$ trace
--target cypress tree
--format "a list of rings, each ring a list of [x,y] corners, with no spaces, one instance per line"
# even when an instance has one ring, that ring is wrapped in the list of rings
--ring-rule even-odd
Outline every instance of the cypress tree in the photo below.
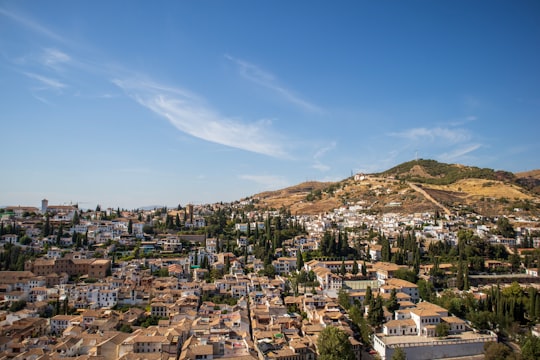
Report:
[[[357,275],[359,272],[359,268],[358,264],[356,260],[355,261],[354,259],[352,268],[351,272],[353,275]]]
[[[74,225],[78,225],[80,222],[78,211],[75,211],[72,219],[72,224]]]
[[[469,275],[469,269],[467,265],[467,263],[465,263],[464,266],[464,290],[469,290],[470,286]]]
[[[372,304],[373,296],[372,291],[370,286],[369,285],[366,289],[366,292],[363,305],[364,307],[373,305]]]
[[[43,232],[43,236],[46,237],[50,235],[51,234],[50,219],[49,213],[46,213],[45,226],[44,224]],[[3,227],[3,224],[2,225]]]
[[[367,269],[365,259],[363,262],[363,265],[361,270],[362,276],[366,277],[367,275]]]
[[[464,284],[463,265],[461,258],[458,263],[458,266],[456,280],[456,286],[458,290],[463,290],[464,288]]]
[[[303,257],[301,252],[298,248],[297,253],[296,267],[298,271],[302,269],[304,265]]]
[[[387,262],[389,262],[390,261],[391,253],[390,245],[388,240],[383,234],[383,237],[381,243],[382,248],[381,251],[381,255],[382,261]]]

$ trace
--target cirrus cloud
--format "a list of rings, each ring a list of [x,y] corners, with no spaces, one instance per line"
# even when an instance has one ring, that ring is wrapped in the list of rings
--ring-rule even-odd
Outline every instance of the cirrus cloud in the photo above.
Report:
[[[284,86],[280,85],[278,81],[274,75],[262,69],[258,66],[243,60],[235,58],[229,55],[225,55],[225,58],[234,63],[238,68],[239,73],[245,78],[252,82],[271,90],[290,103],[312,113],[322,113],[320,107],[304,99],[299,95]]]
[[[414,128],[399,132],[390,133],[391,136],[402,138],[409,140],[426,140],[433,141],[444,140],[451,143],[457,143],[467,141],[471,138],[470,134],[467,130],[463,129],[452,129],[439,127],[433,128],[429,128],[421,127],[419,128]]]
[[[179,130],[197,138],[235,148],[279,158],[283,158],[287,156],[278,134],[274,133],[270,127],[271,123],[269,120],[262,120],[247,122],[224,116],[210,107],[202,98],[184,89],[165,86],[151,81],[129,80],[122,80],[116,79],[112,82],[122,89],[140,104],[153,112],[166,119]]]

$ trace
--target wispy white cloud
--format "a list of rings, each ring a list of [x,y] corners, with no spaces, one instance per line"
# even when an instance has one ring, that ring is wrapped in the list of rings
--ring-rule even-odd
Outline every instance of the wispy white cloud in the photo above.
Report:
[[[469,116],[462,117],[460,118],[454,119],[448,123],[448,125],[453,126],[459,126],[478,120],[478,117],[473,115],[469,115]]]
[[[316,161],[311,167],[322,172],[330,171],[331,167],[320,162]]]
[[[442,161],[449,162],[453,162],[458,160],[462,158],[472,152],[473,152],[483,146],[481,145],[483,144],[469,144],[465,146],[463,146],[458,148],[453,150],[453,151],[441,154],[439,157]]]
[[[421,140],[426,141],[436,141],[443,140],[452,143],[458,143],[470,140],[471,136],[467,130],[463,129],[451,129],[439,127],[433,128],[428,128],[422,127],[420,128],[414,128],[399,132],[390,133],[391,136],[402,138],[415,141]]]
[[[239,175],[240,179],[251,181],[263,186],[266,190],[273,189],[277,189],[285,187],[289,185],[288,181],[284,177],[280,176],[272,175],[253,175],[245,174],[243,175]]]
[[[29,18],[21,16],[18,14],[5,9],[0,7],[0,14],[13,20],[24,26],[29,29],[39,34],[47,37],[54,40],[65,43],[67,42],[64,37],[61,36],[47,28]]]
[[[179,130],[195,137],[208,141],[244,150],[276,157],[286,157],[286,153],[277,134],[273,133],[270,127],[271,123],[267,119],[248,123],[223,116],[206,104],[202,98],[184,89],[169,87],[150,81],[132,80],[120,80],[116,79],[112,82],[122,89],[140,104],[166,119]]]
[[[67,85],[63,83],[58,80],[54,79],[44,76],[33,73],[31,73],[25,72],[27,73],[23,73],[28,77],[37,80],[41,83],[42,87],[39,89],[42,90],[48,89],[59,90],[67,87]]]
[[[235,58],[229,55],[225,55],[225,58],[232,62],[237,66],[240,73],[243,77],[257,84],[273,91],[290,103],[291,103],[309,112],[318,113],[322,112],[320,107],[304,99],[299,95],[279,84],[278,81],[274,75],[249,62]]]
[[[41,56],[41,60],[44,65],[53,69],[57,69],[63,64],[69,63],[71,61],[71,57],[65,53],[59,50],[51,48],[46,48]]]
[[[330,144],[317,150],[313,157],[313,158],[315,162],[312,166],[312,168],[316,169],[323,172],[328,171],[332,168],[331,167],[323,163],[320,159],[328,152],[332,150],[337,146],[336,142],[331,142]]]
[[[53,105],[52,103],[43,97],[40,96],[34,93],[32,93],[33,97],[43,103],[47,105]]]

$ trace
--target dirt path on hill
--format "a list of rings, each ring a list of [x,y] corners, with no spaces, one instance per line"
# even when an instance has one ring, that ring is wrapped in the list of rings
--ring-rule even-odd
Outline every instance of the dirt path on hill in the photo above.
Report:
[[[410,188],[423,195],[425,198],[439,207],[444,210],[444,211],[447,215],[451,215],[451,211],[440,203],[430,195],[424,190],[418,186],[412,183],[408,182],[407,184],[411,187]]]

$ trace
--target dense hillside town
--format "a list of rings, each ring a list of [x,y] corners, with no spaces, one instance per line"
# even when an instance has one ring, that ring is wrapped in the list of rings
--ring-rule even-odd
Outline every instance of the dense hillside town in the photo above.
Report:
[[[435,206],[433,211],[414,213],[369,211],[361,202],[346,204],[332,211],[315,215],[291,214],[287,208],[259,210],[253,207],[254,198],[239,202],[129,210],[121,209],[83,209],[76,205],[50,205],[43,199],[41,207],[11,206],[0,209],[0,300],[0,359],[269,359],[292,360],[327,358],[332,354],[348,359],[434,359],[501,355],[524,359],[536,359],[540,351],[540,276],[540,223],[534,214],[517,211],[512,215],[487,217],[465,211],[445,213]]]

